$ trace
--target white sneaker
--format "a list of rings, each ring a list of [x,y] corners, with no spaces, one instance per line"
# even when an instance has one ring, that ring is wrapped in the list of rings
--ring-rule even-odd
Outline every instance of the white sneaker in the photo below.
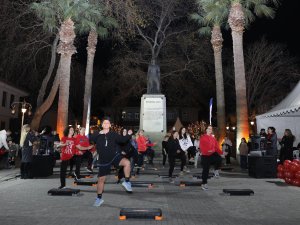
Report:
[[[184,171],[188,173],[191,171],[187,168],[185,168]]]
[[[175,184],[174,183],[176,182],[171,178],[169,178],[169,183]]]
[[[185,175],[184,174],[184,172],[182,171],[178,174],[181,176]]]
[[[126,191],[126,192],[131,193],[132,193],[132,191],[131,182],[128,182],[124,181],[123,180],[122,185]]]
[[[219,172],[220,171],[216,170],[214,172],[214,176],[215,178],[219,178],[220,177]]]
[[[207,184],[202,184],[201,186],[202,190],[207,191],[208,189]]]

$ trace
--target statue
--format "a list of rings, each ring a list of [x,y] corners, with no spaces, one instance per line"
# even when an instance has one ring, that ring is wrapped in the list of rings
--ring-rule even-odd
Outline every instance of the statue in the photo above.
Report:
[[[147,94],[160,94],[160,67],[157,65],[156,65],[154,60],[152,60],[152,61],[148,68],[147,79]]]

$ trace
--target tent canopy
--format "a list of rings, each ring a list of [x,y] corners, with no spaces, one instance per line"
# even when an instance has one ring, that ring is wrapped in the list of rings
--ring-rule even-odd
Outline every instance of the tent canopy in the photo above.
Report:
[[[269,111],[264,114],[256,116],[257,128],[258,133],[262,128],[266,128],[271,126],[275,127],[278,138],[282,138],[285,129],[290,129],[295,136],[296,139],[293,146],[297,146],[300,141],[300,80],[290,94],[277,105]]]

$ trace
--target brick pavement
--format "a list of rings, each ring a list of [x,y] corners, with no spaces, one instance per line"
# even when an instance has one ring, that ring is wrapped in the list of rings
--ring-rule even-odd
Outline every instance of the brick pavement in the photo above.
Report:
[[[209,225],[238,224],[248,225],[261,224],[299,224],[300,218],[300,188],[286,185],[278,179],[258,179],[250,178],[236,168],[231,172],[222,172],[219,179],[209,179],[209,191],[202,191],[200,187],[194,186],[182,188],[174,184],[161,183],[169,179],[163,179],[153,174],[140,175],[136,180],[153,181],[157,182],[154,189],[140,188],[134,188],[134,194],[127,194],[120,185],[116,184],[113,174],[108,179],[103,196],[105,202],[100,208],[92,207],[95,197],[95,187],[87,186],[76,186],[82,190],[80,196],[47,196],[47,190],[59,186],[58,170],[53,176],[41,179],[23,180],[15,177],[17,170],[0,170],[0,225],[25,225],[36,224],[59,225],[94,225],[102,224],[109,225],[122,224],[138,225],[157,224],[182,225],[205,224]],[[129,219],[125,221],[118,221],[119,212],[122,207],[134,207],[161,208],[163,212],[163,221],[157,221],[146,219]],[[251,188],[256,193],[252,196],[227,196],[222,193],[222,188]],[[176,180],[193,180],[191,173],[200,172],[202,169],[192,169],[190,174],[186,174]],[[72,187],[73,180],[67,178],[67,186]],[[159,170],[153,173],[168,172],[158,165]]]

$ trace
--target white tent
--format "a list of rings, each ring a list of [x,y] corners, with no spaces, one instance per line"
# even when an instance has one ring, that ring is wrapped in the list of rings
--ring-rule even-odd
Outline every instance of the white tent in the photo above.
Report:
[[[278,138],[282,138],[285,129],[290,129],[295,136],[296,139],[293,146],[297,146],[300,141],[300,80],[290,94],[271,110],[264,114],[256,116],[257,129],[258,134],[261,128],[266,129],[271,126],[275,127]]]

